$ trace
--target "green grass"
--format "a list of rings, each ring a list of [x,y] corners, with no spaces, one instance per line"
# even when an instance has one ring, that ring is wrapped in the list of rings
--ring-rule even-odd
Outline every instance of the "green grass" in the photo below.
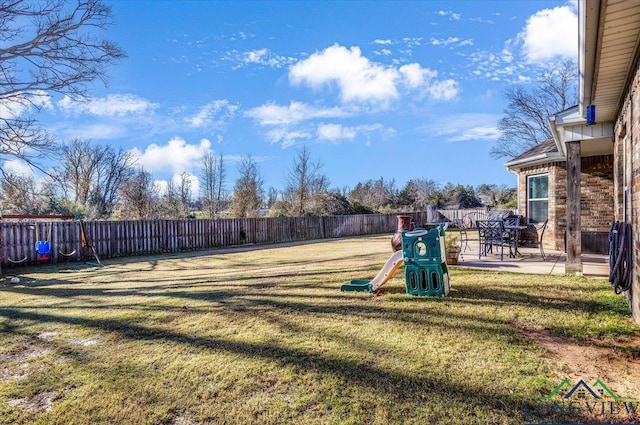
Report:
[[[340,284],[355,278],[371,278],[390,254],[389,237],[367,237],[293,246],[148,257],[110,261],[103,269],[80,265],[20,269],[21,284],[0,287],[0,423],[159,424],[235,423],[276,424],[388,424],[392,423],[495,424],[522,424],[522,402],[546,393],[558,383],[559,370],[545,351],[519,331],[524,326],[547,329],[558,335],[615,347],[620,339],[638,335],[623,298],[616,296],[606,281],[572,277],[539,276],[452,269],[450,295],[446,298],[419,298],[405,295],[402,270],[387,284],[379,295],[339,292]],[[632,349],[624,355],[639,356]]]

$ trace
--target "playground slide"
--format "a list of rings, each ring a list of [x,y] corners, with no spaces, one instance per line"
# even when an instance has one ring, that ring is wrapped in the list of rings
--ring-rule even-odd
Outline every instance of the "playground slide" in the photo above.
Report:
[[[390,279],[395,273],[398,269],[403,263],[403,251],[399,250],[394,253],[386,262],[382,268],[377,274],[371,281],[372,292],[376,290]]]
[[[394,252],[381,269],[372,280],[353,280],[349,283],[345,284],[341,286],[341,291],[372,292],[376,290],[389,280],[403,263],[403,251],[402,250]]]

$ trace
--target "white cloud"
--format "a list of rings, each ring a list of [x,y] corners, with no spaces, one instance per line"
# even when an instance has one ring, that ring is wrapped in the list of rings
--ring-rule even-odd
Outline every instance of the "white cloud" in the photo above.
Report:
[[[284,127],[273,129],[266,134],[271,144],[275,144],[280,143],[282,148],[286,148],[296,144],[297,140],[306,140],[311,138],[311,134],[307,132],[298,130],[290,130]]]
[[[110,94],[105,98],[91,98],[84,100],[74,99],[68,96],[66,96],[57,103],[59,107],[68,112],[76,114],[90,114],[90,115],[111,117],[118,116],[124,116],[132,114],[139,114],[152,113],[159,105],[132,94]]]
[[[426,88],[433,78],[437,77],[437,71],[432,70],[427,68],[423,68],[420,64],[414,63],[410,64],[404,65],[398,69],[404,78],[404,83],[409,87],[413,89]]]
[[[320,124],[317,129],[317,136],[319,140],[325,140],[334,141],[346,139],[347,140],[353,140],[357,133],[356,129],[351,127],[344,127],[339,124]]]
[[[437,71],[422,67],[416,63],[404,65],[398,69],[404,78],[403,82],[410,88],[428,94],[433,100],[440,101],[448,101],[456,98],[460,90],[459,83],[452,79],[442,80],[433,80],[438,76]]]
[[[434,82],[429,88],[429,92],[432,98],[437,101],[445,101],[454,99],[458,94],[460,90],[459,85],[455,80],[451,79],[446,80]]]
[[[44,91],[38,90],[28,95],[29,100],[32,106],[49,110],[52,110],[53,108],[50,95]]]
[[[75,138],[86,139],[95,139],[100,140],[113,139],[126,136],[126,128],[121,125],[109,123],[93,123],[89,124],[67,123],[68,125],[62,127],[57,131],[69,139]]]
[[[272,53],[269,49],[264,48],[262,49],[245,52],[243,55],[243,62],[246,64],[257,64],[271,67],[276,68],[280,68],[289,64],[293,63],[296,59],[290,57],[286,57],[281,55],[276,55]]]
[[[190,126],[195,128],[218,127],[224,126],[226,122],[234,116],[239,106],[230,104],[228,100],[215,100],[202,107],[199,112],[192,116],[186,117],[185,120]]]
[[[450,20],[460,20],[461,16],[461,14],[453,12],[454,11],[447,11],[441,10],[435,13],[437,14],[437,15],[445,17],[449,17]]]
[[[432,37],[431,40],[431,44],[435,46],[440,45],[447,45],[455,43],[457,43],[461,40],[457,37],[450,37],[446,39],[437,39]]]
[[[202,158],[211,148],[211,142],[206,139],[202,139],[199,144],[188,144],[182,137],[175,137],[162,147],[156,144],[150,144],[143,153],[138,147],[132,150],[133,155],[138,159],[137,163],[150,172],[159,171],[171,171],[175,173],[181,173],[193,168],[194,164],[198,164]]]
[[[501,136],[501,132],[499,130],[496,126],[479,126],[467,129],[460,134],[456,136],[452,137],[448,139],[449,142],[468,141],[492,141],[496,140]]]
[[[275,54],[267,48],[262,48],[249,51],[243,51],[233,50],[227,51],[224,55],[224,60],[229,63],[233,64],[231,69],[238,69],[246,66],[255,65],[263,66],[273,68],[281,68],[296,62],[295,58]]]
[[[384,56],[388,56],[392,55],[392,51],[388,49],[385,48],[380,50],[375,50],[373,53],[376,55],[380,56],[380,55]]]
[[[529,82],[539,67],[546,68],[553,65],[554,59],[563,58],[576,58],[578,49],[577,42],[577,12],[575,1],[570,1],[563,6],[542,10],[530,16],[521,32],[513,39],[508,39],[504,42],[504,46],[500,52],[477,51],[470,54],[468,63],[472,66],[471,75],[493,81],[500,81],[512,84],[520,84]]]
[[[373,124],[369,124],[349,127],[338,124],[318,124],[316,137],[320,141],[328,140],[326,141],[336,142],[342,140],[353,140],[360,135],[367,135],[373,132],[381,132],[385,130],[389,134],[395,131],[389,128],[385,129],[381,124],[377,123]]]
[[[523,51],[528,63],[537,63],[544,62],[555,57],[567,57],[572,58],[576,57],[578,49],[578,19],[576,9],[573,3],[551,9],[544,9],[534,14],[528,19],[525,27],[518,37],[523,41]]]
[[[437,46],[445,46],[454,45],[458,47],[465,46],[473,46],[473,39],[468,39],[462,40],[458,37],[449,37],[446,39],[439,39],[432,37],[430,41],[432,45]]]
[[[263,49],[246,52],[244,54],[245,63],[263,63],[263,62],[268,54],[268,49],[264,48]]]
[[[333,82],[339,88],[341,100],[346,103],[373,103],[377,106],[384,108],[389,106],[390,102],[400,97],[399,83],[412,90],[420,90],[420,94],[429,94],[435,100],[451,100],[457,94],[458,84],[454,80],[434,81],[437,72],[423,67],[417,63],[403,65],[399,67],[387,66],[372,62],[361,54],[360,49],[356,47],[349,49],[336,44],[323,51],[315,54],[291,67],[289,77],[293,84],[306,84],[314,89]]]
[[[407,46],[412,47],[416,47],[422,45],[422,42],[423,38],[421,37],[407,37],[403,38],[403,41]]]
[[[522,75],[530,72],[532,67],[528,67],[521,61],[516,61],[510,50],[513,46],[510,39],[505,43],[505,47],[499,54],[483,51],[479,51],[472,53],[469,57],[469,64],[475,68],[472,72],[473,75],[495,81],[505,81],[511,83],[520,83]]]
[[[336,84],[340,91],[340,96],[343,102],[370,102],[385,103],[398,97],[398,93],[395,84],[398,75],[396,70],[370,61],[362,55],[358,47],[346,48],[335,43],[321,52],[314,53],[308,58],[297,63],[290,68],[289,77],[293,84],[305,84],[313,88],[319,88],[327,84]]]
[[[507,63],[511,63],[513,60],[513,54],[508,47],[506,47],[502,50],[501,54],[501,58],[503,62]]]
[[[18,92],[4,98],[0,99],[0,116],[6,119],[14,119],[19,117],[28,112],[33,108],[40,109],[53,109],[50,96],[46,92],[38,90],[31,93]]]
[[[249,110],[245,112],[246,116],[256,119],[261,125],[275,125],[286,126],[298,123],[307,120],[321,118],[331,118],[344,117],[349,114],[341,108],[317,108],[301,102],[292,101],[289,106],[282,106],[270,103]]]
[[[447,142],[472,141],[490,141],[497,140],[501,134],[497,126],[498,121],[501,117],[491,114],[480,113],[478,114],[457,114],[445,116],[427,128],[428,133],[436,137],[444,137]]]
[[[383,45],[390,45],[394,43],[391,40],[387,39],[381,40],[383,39],[377,39],[373,41],[375,42],[373,43]]]
[[[2,168],[5,173],[10,173],[27,177],[36,177],[33,169],[23,161],[16,159],[11,159],[9,160],[4,160]]]

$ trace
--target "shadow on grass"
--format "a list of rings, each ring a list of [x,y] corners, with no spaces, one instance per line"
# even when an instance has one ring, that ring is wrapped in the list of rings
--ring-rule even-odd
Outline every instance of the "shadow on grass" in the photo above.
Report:
[[[499,288],[475,287],[462,285],[457,287],[453,298],[457,301],[484,305],[488,303],[506,307],[513,306],[522,306],[545,310],[569,311],[590,314],[602,312],[610,312],[622,316],[630,316],[630,311],[619,303],[612,303],[604,299],[592,300],[586,300],[580,299],[576,296],[571,297],[567,296],[562,297],[545,295],[541,293],[535,296],[517,289]]]
[[[176,252],[158,253],[146,253],[108,257],[102,259],[103,266],[116,265],[123,265],[135,263],[146,262],[155,267],[161,261],[176,260],[206,257],[214,257],[223,255],[286,248],[319,244],[333,244],[345,241],[361,241],[365,243],[372,239],[376,239],[387,235],[375,235],[348,236],[325,239],[298,241],[286,241],[274,243],[255,243],[226,247],[188,250]],[[99,265],[90,260],[85,262],[81,261],[61,261],[57,263],[37,263],[26,265],[3,264],[2,274],[11,276],[23,274],[54,273],[60,273],[93,269],[101,269]],[[370,257],[370,253],[360,255],[350,255],[350,257],[363,256]],[[281,261],[273,261],[273,265],[281,265]],[[321,261],[335,261],[330,259]],[[306,259],[303,263],[309,263]],[[392,234],[389,234],[389,241]]]
[[[25,287],[10,288],[18,292],[41,296],[70,297],[96,297],[95,306],[55,307],[83,309],[88,308],[149,308],[148,304],[100,304],[123,296],[134,296],[176,298],[181,300],[208,301],[224,304],[223,314],[233,317],[258,317],[293,333],[306,333],[314,331],[287,319],[289,312],[296,312],[313,320],[314,315],[343,316],[346,321],[355,318],[372,318],[425,328],[437,333],[463,331],[487,335],[494,334],[508,337],[510,342],[525,347],[526,343],[505,319],[486,317],[487,311],[463,313],[452,311],[451,306],[459,304],[506,307],[517,305],[541,310],[550,309],[559,311],[574,309],[587,313],[607,308],[603,305],[546,296],[533,296],[518,289],[480,288],[464,285],[456,286],[450,298],[432,298],[400,297],[395,294],[404,293],[404,287],[388,286],[386,294],[394,297],[391,304],[377,305],[375,296],[350,298],[348,294],[322,295],[318,297],[310,294],[286,292],[291,285],[279,285],[262,282],[258,285],[240,286],[236,289],[189,291],[179,285],[169,289],[166,284],[132,289]],[[484,407],[506,417],[520,417],[523,399],[516,397],[510,389],[499,389],[492,392],[472,382],[461,382],[423,373],[416,375],[381,368],[363,361],[333,357],[314,352],[285,347],[273,342],[244,342],[223,338],[201,337],[145,326],[126,320],[106,320],[24,311],[25,305],[18,308],[0,308],[0,316],[7,318],[7,322],[23,320],[49,324],[61,323],[81,326],[107,332],[114,332],[127,339],[149,341],[164,341],[188,345],[198,349],[224,352],[272,361],[283,366],[290,366],[340,377],[344,382],[389,395],[392,400],[403,402],[425,395],[424,403],[449,399],[470,409]],[[367,350],[384,355],[384,347],[372,347],[362,340],[327,329],[325,336],[357,351]],[[157,310],[165,310],[169,313],[177,313],[181,309],[168,306],[157,306]],[[211,305],[193,310],[219,309],[221,305]],[[300,287],[310,287],[301,283]]]
[[[427,403],[434,398],[440,403],[451,400],[470,409],[482,407],[507,417],[521,414],[522,400],[514,396],[507,388],[488,393],[485,389],[470,382],[454,383],[442,378],[411,375],[395,371],[383,369],[370,364],[338,358],[324,356],[320,354],[281,346],[271,343],[262,343],[242,342],[220,338],[197,337],[138,325],[128,322],[73,317],[27,312],[16,309],[0,308],[0,316],[13,320],[27,320],[40,323],[59,323],[81,326],[107,332],[116,332],[124,338],[134,340],[172,342],[178,344],[187,344],[194,348],[230,353],[272,361],[283,366],[295,366],[303,370],[314,371],[340,377],[347,384],[356,385],[371,390],[402,403],[424,395]]]
[[[233,312],[251,313],[251,309],[267,308],[323,315],[340,315],[348,317],[383,318],[394,321],[410,320],[417,324],[427,326],[437,326],[440,319],[437,314],[447,314],[449,319],[462,319],[466,327],[471,318],[453,311],[461,304],[508,309],[513,307],[533,309],[538,312],[546,311],[556,314],[570,311],[574,313],[589,315],[605,312],[629,318],[630,312],[622,308],[619,303],[611,303],[608,299],[584,300],[571,296],[531,295],[522,288],[493,288],[468,285],[455,285],[447,298],[421,298],[405,295],[404,286],[393,285],[382,287],[382,297],[391,296],[394,304],[401,303],[402,307],[372,303],[361,303],[362,299],[376,299],[377,295],[339,293],[336,285],[335,293],[331,294],[297,291],[292,294],[291,289],[316,289],[313,284],[279,284],[263,277],[261,281],[253,285],[244,283],[253,279],[245,276],[234,276],[223,281],[231,284],[221,288],[208,289],[204,286],[212,282],[201,282],[194,285],[192,278],[188,286],[179,283],[154,285],[127,289],[108,287],[78,288],[65,281],[58,281],[59,287],[26,286],[4,287],[2,291],[46,297],[54,297],[62,299],[82,298],[83,305],[75,308],[105,309],[118,307],[148,309],[146,303],[134,302],[112,303],[104,299],[127,296],[164,299],[174,298],[186,301],[211,302],[217,304],[205,305],[199,304],[198,308],[203,311],[217,310],[222,303]],[[321,276],[332,272],[280,273],[270,277],[274,279],[308,276],[316,280]],[[491,318],[482,317],[483,326],[491,322]],[[336,303],[327,305],[327,300],[332,300]],[[175,278],[167,280],[175,283]],[[498,319],[495,323],[505,323]]]

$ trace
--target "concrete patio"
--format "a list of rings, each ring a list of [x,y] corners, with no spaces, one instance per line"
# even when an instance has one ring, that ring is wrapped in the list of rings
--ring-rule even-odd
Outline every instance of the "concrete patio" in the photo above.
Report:
[[[542,259],[539,248],[519,247],[521,255],[515,258],[509,258],[509,249],[505,247],[504,259],[501,261],[499,252],[490,253],[486,256],[478,257],[479,247],[477,241],[469,240],[468,245],[461,253],[456,267],[462,267],[489,270],[536,274],[559,275],[564,274],[565,253],[558,251],[545,250],[545,260]],[[583,276],[608,279],[609,273],[609,256],[593,254],[583,254]]]

